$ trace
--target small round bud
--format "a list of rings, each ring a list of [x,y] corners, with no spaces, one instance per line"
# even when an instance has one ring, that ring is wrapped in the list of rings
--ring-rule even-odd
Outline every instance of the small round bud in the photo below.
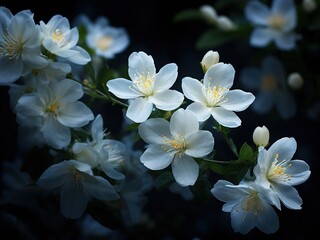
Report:
[[[203,17],[210,23],[215,24],[217,19],[217,15],[216,11],[212,6],[208,5],[203,5],[200,7],[200,11]]]
[[[317,4],[315,0],[304,0],[302,1],[302,5],[303,9],[307,12],[311,12],[313,11],[317,8]]]
[[[219,62],[219,55],[217,51],[213,51],[211,50],[207,52],[204,56],[201,62],[201,65],[204,72],[205,73],[210,67]]]
[[[231,20],[231,19],[225,16],[219,16],[217,20],[217,24],[218,28],[224,31],[230,31],[235,29],[236,28],[234,24]]]
[[[269,130],[264,126],[260,127],[256,127],[256,128],[253,133],[253,141],[257,146],[261,146],[264,147],[268,144],[269,140]]]
[[[303,80],[302,76],[298,73],[291,73],[288,77],[288,84],[292,89],[296,90],[301,88],[303,84],[304,81]]]

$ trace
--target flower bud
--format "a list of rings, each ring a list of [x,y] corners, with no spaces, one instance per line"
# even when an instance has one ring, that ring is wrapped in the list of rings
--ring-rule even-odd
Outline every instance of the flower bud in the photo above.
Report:
[[[215,24],[217,19],[217,15],[216,11],[212,6],[208,5],[203,5],[200,7],[200,11],[203,17],[210,23]]]
[[[317,8],[317,4],[315,0],[304,0],[302,1],[302,5],[303,9],[307,12],[311,12],[313,11]]]
[[[298,73],[291,73],[288,77],[288,84],[291,88],[296,90],[301,88],[303,84],[304,81],[303,80],[302,76]]]
[[[213,51],[211,50],[207,52],[204,56],[201,62],[201,65],[204,72],[205,73],[210,67],[219,62],[219,55],[217,51]]]
[[[234,24],[231,20],[231,19],[225,16],[219,16],[217,20],[217,24],[218,28],[224,31],[230,31],[235,29],[235,25]]]
[[[269,130],[264,126],[262,127],[256,127],[256,128],[253,133],[253,139],[254,143],[258,146],[262,146],[264,147],[268,144],[269,140]]]

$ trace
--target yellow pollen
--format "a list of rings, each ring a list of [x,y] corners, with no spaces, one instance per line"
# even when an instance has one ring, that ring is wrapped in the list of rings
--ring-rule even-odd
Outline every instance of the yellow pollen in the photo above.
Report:
[[[284,26],[285,22],[285,18],[282,15],[276,14],[270,17],[268,21],[269,21],[269,25],[273,28],[280,29]]]
[[[152,95],[153,94],[153,90],[154,82],[155,80],[153,76],[151,76],[150,72],[145,73],[145,72],[134,74],[134,78],[133,82],[138,89],[147,97]]]
[[[97,47],[102,51],[106,51],[110,46],[113,40],[114,39],[110,36],[106,36],[99,38],[96,42]]]
[[[0,56],[5,56],[9,58],[9,59],[13,59],[19,57],[23,51],[23,43],[17,41],[11,36],[7,34],[6,34],[4,35],[3,35],[1,40],[0,41]]]
[[[53,103],[49,105],[46,109],[46,112],[49,112],[55,114],[53,115],[58,115],[59,103],[57,102],[53,102]]]
[[[170,138],[163,136],[163,143],[167,145],[168,146],[162,146],[162,149],[166,151],[167,152],[172,152],[174,156],[177,153],[180,158],[184,153],[186,149],[186,143],[184,138],[181,134],[176,138],[173,137],[173,136]]]
[[[278,155],[280,154],[276,154],[275,157],[274,161],[273,161],[271,166],[267,174],[267,178],[270,180],[285,181],[283,182],[290,181],[291,179],[291,175],[287,174],[286,171],[287,167],[290,167],[291,165],[291,164],[284,166],[287,162],[285,159],[280,162],[278,160],[280,156]]]
[[[266,75],[262,77],[262,87],[261,85],[262,90],[271,90],[276,89],[278,84],[277,79],[272,75]]]
[[[62,32],[61,34],[60,29],[56,29],[52,35],[52,39],[57,43],[60,44],[62,42],[63,38],[64,38]]]
[[[258,215],[263,209],[263,205],[262,207],[261,201],[258,195],[258,192],[256,191],[251,191],[244,201],[243,200],[241,207],[243,208],[241,209],[247,212],[247,213],[252,212],[253,212],[255,216],[259,216]]]
[[[212,86],[214,87],[209,86],[206,88],[207,106],[212,107],[216,105],[224,96],[226,92],[228,92],[229,89],[226,88],[221,86]]]

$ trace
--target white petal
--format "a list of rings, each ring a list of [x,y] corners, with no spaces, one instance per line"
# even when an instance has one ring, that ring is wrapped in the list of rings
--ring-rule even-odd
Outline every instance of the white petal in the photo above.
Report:
[[[171,135],[169,127],[169,122],[167,121],[162,118],[153,118],[144,122],[139,125],[138,130],[139,134],[144,141],[149,144],[163,144],[163,136],[170,137]]]
[[[91,125],[91,135],[94,140],[102,140],[103,138],[104,133],[103,126],[103,119],[101,115],[99,113],[94,120]]]
[[[37,184],[41,186],[42,187],[54,190],[55,189],[62,187],[65,182],[70,180],[67,178],[70,177],[70,170],[71,162],[65,160],[59,163],[52,165],[43,172],[39,178],[37,182]]]
[[[190,134],[199,130],[199,123],[197,117],[190,111],[188,110],[180,109],[176,111],[175,111],[171,117],[170,122],[170,131],[175,137],[184,136]],[[188,121],[185,120],[188,119]]]
[[[60,208],[63,216],[67,218],[76,219],[81,217],[85,211],[87,206],[88,201],[88,197],[84,192],[82,186],[82,184],[80,184],[71,180],[71,181],[67,182],[62,188],[60,192]]]
[[[152,146],[148,147],[146,151],[141,155],[140,160],[146,167],[152,170],[160,170],[165,168],[171,164],[173,156],[172,153],[166,151],[158,145],[150,145]]]
[[[207,155],[211,152],[212,152],[214,145],[214,139],[211,132],[203,130],[202,130],[195,132],[187,136],[186,140],[186,144],[187,148],[185,152],[185,154],[186,154],[193,157],[203,157]]]
[[[233,112],[225,109],[221,107],[217,107],[213,108],[211,113],[214,119],[220,124],[226,127],[233,128],[237,127],[241,125],[241,121],[239,117]]]
[[[204,104],[196,102],[195,102],[191,104],[185,109],[192,111],[195,114],[198,119],[198,121],[203,122],[207,120],[211,115],[211,108],[208,107]]]
[[[281,201],[286,207],[290,209],[294,209],[298,210],[301,209],[302,201],[302,200],[298,193],[296,189],[290,185],[284,184],[277,184],[273,183],[272,186],[273,190],[276,192],[279,197]]]
[[[61,81],[54,85],[52,90],[54,95],[58,97],[59,95],[59,102],[62,103],[66,103],[73,102],[79,99],[83,96],[84,93],[81,84],[70,79],[65,79]]]
[[[73,51],[74,49],[77,53],[66,58],[70,61],[76,64],[83,65],[84,65],[91,61],[91,57],[88,52],[84,49],[78,46],[76,46],[72,48]]]
[[[279,219],[275,211],[272,206],[268,203],[264,201],[261,201],[263,211],[259,212],[259,214],[257,218],[256,226],[263,232],[268,234],[275,233],[279,228]]]
[[[296,46],[296,41],[301,38],[297,35],[293,33],[283,33],[275,38],[275,42],[277,47],[282,50],[291,50],[295,48]]]
[[[268,29],[258,28],[256,30],[255,28],[251,34],[250,39],[250,44],[253,46],[258,47],[262,47],[266,46],[270,43],[273,38],[273,32]]]
[[[217,182],[211,190],[210,190],[213,195],[219,200],[225,202],[233,202],[238,201],[238,202],[244,197],[247,195],[247,192],[243,190],[243,188],[238,186],[236,187],[231,187],[229,186],[234,186],[231,182],[224,180],[218,180]]]
[[[113,168],[113,166],[110,166],[108,162],[107,161],[102,164],[100,164],[102,171],[109,177],[116,180],[123,180],[125,177],[125,175],[124,175],[120,172]]]
[[[290,179],[287,183],[291,185],[298,185],[306,181],[309,177],[311,173],[310,169],[309,171],[309,166],[305,161],[299,160],[293,160],[288,163],[291,164],[287,167],[285,173],[290,175]]]
[[[162,90],[166,90],[173,86],[177,78],[178,73],[177,70],[178,66],[174,63],[170,63],[162,67],[156,75],[155,77],[154,90],[157,91]]]
[[[153,104],[149,102],[144,98],[137,98],[131,102],[127,110],[126,115],[128,118],[137,123],[140,123],[145,121],[146,120],[147,120],[151,113],[153,108]]]
[[[64,106],[59,110],[59,114],[57,117],[58,120],[62,125],[70,127],[81,127],[85,125],[90,121],[94,119],[94,116],[92,112],[83,102],[77,101],[72,103],[71,103]]]
[[[241,90],[230,90],[232,91],[228,91],[224,97],[221,104],[219,105],[226,109],[232,111],[242,111],[249,107],[249,105],[253,102],[255,98],[253,94],[248,92],[245,92]]]
[[[137,91],[133,91],[133,82],[123,78],[116,78],[118,79],[114,79],[107,82],[107,86],[110,92],[112,93],[119,98],[124,99],[131,99],[136,98],[142,96],[142,93],[141,93]]]
[[[136,78],[136,74],[139,75],[143,75],[148,74],[152,77],[154,77],[156,72],[155,66],[154,63],[152,56],[141,51],[139,52],[133,52],[129,57],[128,61],[129,63],[129,67],[128,72],[131,79],[133,80]]]
[[[252,1],[248,3],[245,8],[245,12],[246,18],[250,21],[255,25],[259,25],[266,26],[268,23],[268,19],[270,15],[270,11],[268,7],[260,2],[256,1]]]
[[[231,223],[232,227],[235,232],[239,232],[242,234],[246,234],[255,227],[256,223],[256,217],[254,213],[250,211],[251,212],[247,212],[242,206],[242,202],[241,202],[234,206],[234,207],[231,212]]]
[[[167,111],[173,110],[179,107],[183,101],[184,99],[184,95],[181,93],[175,90],[164,90],[166,91],[156,92],[152,95],[154,96],[150,96],[149,99],[151,102],[155,104],[156,108]]]
[[[189,77],[186,77],[182,79],[182,88],[183,92],[186,97],[187,98],[195,102],[206,103],[206,98],[203,93],[204,86],[203,85],[199,80]]]
[[[288,160],[287,161],[291,160],[296,151],[297,147],[296,139],[292,138],[285,137],[278,140],[268,149],[268,153],[272,159],[275,159],[277,154],[278,163],[284,160]]]
[[[4,58],[6,57],[0,57],[0,67],[1,65],[0,72],[1,77],[0,80],[0,85],[6,85],[15,81],[22,75],[23,68],[23,64],[21,60],[13,61],[15,60]]]
[[[224,88],[230,89],[233,84],[235,74],[235,70],[231,64],[226,64],[221,62],[216,64],[209,68],[205,74],[204,79],[204,87],[220,86]]]
[[[70,142],[71,140],[71,136],[70,129],[62,125],[52,117],[48,117],[48,118],[41,129],[41,131],[45,140],[48,145],[53,147],[57,149],[60,149],[67,146]]]
[[[100,200],[107,201],[111,201],[119,199],[119,195],[115,190],[113,186],[105,179],[99,176],[92,176],[86,175],[83,184],[86,191],[87,192],[92,196]]]
[[[182,186],[187,186],[194,185],[198,177],[199,173],[199,166],[193,158],[186,155],[184,155],[180,158],[181,157],[175,157],[172,163],[172,169],[173,175],[178,184]]]

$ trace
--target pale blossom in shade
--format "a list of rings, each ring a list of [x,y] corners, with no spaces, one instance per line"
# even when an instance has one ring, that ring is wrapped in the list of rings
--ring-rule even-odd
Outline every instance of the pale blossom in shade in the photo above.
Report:
[[[273,42],[274,42],[277,48],[283,50],[290,50],[296,47],[296,41],[302,37],[295,33],[294,30],[297,24],[297,18],[296,9],[294,1],[290,0],[273,0],[270,8],[264,4],[259,1],[251,1],[246,5],[245,10],[245,16],[255,28],[251,34],[250,41],[250,45],[257,47],[264,47]]]
[[[15,81],[22,76],[25,66],[40,68],[45,67],[48,63],[47,59],[41,54],[41,32],[39,28],[35,23],[33,18],[33,14],[28,10],[21,11],[14,15],[10,12],[10,10],[4,7],[0,7],[0,76],[1,74],[0,85],[6,85]]]
[[[182,80],[182,89],[185,96],[193,102],[186,108],[195,114],[200,122],[206,121],[211,116],[220,124],[226,127],[233,128],[237,127],[241,125],[241,120],[234,112],[244,111],[255,99],[253,94],[238,89],[230,90],[233,84],[235,71],[232,65],[220,62],[220,63],[215,64],[208,69],[204,76],[203,82],[190,77],[184,77]]]
[[[259,148],[258,161],[253,171],[256,178],[258,180],[266,187],[271,188],[277,195],[281,201],[287,208],[294,209],[301,209],[302,200],[297,191],[293,186],[298,185],[306,181],[309,177],[311,173],[309,166],[304,160],[291,160],[297,148],[296,140],[293,138],[284,137],[272,144],[268,150],[262,147]]]
[[[123,78],[118,78],[108,81],[107,84],[109,91],[119,98],[131,100],[127,109],[126,116],[133,121],[139,123],[146,121],[155,107],[161,110],[168,111],[173,110],[179,107],[183,101],[184,97],[183,94],[175,90],[168,90],[175,83],[177,76],[177,65],[173,63],[167,64],[160,69],[158,73],[156,73],[155,65],[152,57],[141,51],[139,52],[133,52],[129,57],[129,68],[128,70],[131,81]]]
[[[58,56],[66,59],[76,64],[83,65],[87,64],[91,59],[90,55],[86,50],[79,46],[77,46],[79,37],[78,29],[75,27],[70,29],[69,19],[60,15],[55,15],[49,20],[47,24],[40,20],[40,25],[43,35],[42,45],[48,50],[52,53]]]
[[[140,124],[138,130],[141,137],[148,145],[148,147],[142,155],[140,159],[143,164],[148,168],[152,170],[161,170],[171,165],[174,178],[181,186],[185,186],[194,185],[199,175],[199,164],[193,159],[203,157],[212,152],[214,144],[214,139],[211,132],[204,130],[199,130],[199,123],[195,115],[190,110],[179,109],[173,113],[169,122],[161,118],[154,118],[150,119],[145,122]]]
[[[94,117],[92,111],[83,102],[78,101],[83,95],[83,90],[81,84],[69,79],[65,79],[58,82],[52,81],[48,84],[37,83],[37,89],[35,93],[23,95],[18,101],[16,106],[17,120],[19,124],[25,127],[29,127],[38,128],[41,132],[44,138],[46,144],[54,148],[59,149],[67,146],[71,140],[71,132],[70,128],[82,127],[89,123]]]
[[[94,176],[90,165],[74,160],[65,160],[56,164],[52,165],[44,171],[36,183],[42,187],[51,190],[55,190],[60,192],[60,208],[61,212],[64,217],[73,219],[80,218],[86,210],[89,201],[94,198],[104,201],[111,201],[119,199],[119,195],[111,184],[105,179],[100,176]]]
[[[242,181],[238,186],[228,181],[224,180],[219,180],[211,190],[211,193],[219,200],[226,203],[222,206],[222,211],[231,213],[231,224],[234,231],[242,234],[246,234],[254,228],[256,227],[263,232],[268,234],[275,233],[279,227],[279,220],[277,214],[272,206],[273,205],[280,210],[280,202],[275,193],[269,188],[265,188],[258,182],[250,182]]]
[[[286,120],[291,118],[295,115],[296,111],[296,103],[293,95],[288,88],[286,84],[286,73],[284,67],[282,63],[279,59],[271,55],[268,55],[263,59],[261,64],[261,68],[255,67],[248,67],[243,69],[240,75],[240,79],[242,83],[246,89],[254,92],[256,98],[252,105],[253,111],[259,114],[266,114],[270,112],[275,107],[280,117]]]

